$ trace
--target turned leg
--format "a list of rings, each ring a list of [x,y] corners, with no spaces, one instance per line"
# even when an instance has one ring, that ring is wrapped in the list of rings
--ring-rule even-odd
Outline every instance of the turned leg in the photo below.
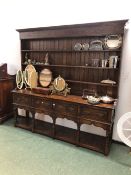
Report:
[[[112,140],[112,129],[113,125],[112,125],[109,130],[106,131],[106,137],[105,150],[104,154],[107,155],[109,154],[111,142]]]
[[[32,117],[32,132],[34,132],[35,126],[35,112],[33,111],[31,111]]]
[[[76,145],[79,146],[80,140],[80,122],[77,122],[77,141]]]
[[[52,127],[53,131],[53,135],[52,135],[54,139],[55,137],[55,127],[56,121],[56,117],[54,115],[53,120],[53,127],[52,125],[53,129]]]
[[[16,107],[15,106],[13,110],[15,121],[14,126],[16,126],[18,122],[18,118],[17,120],[18,116],[18,108]]]
[[[30,120],[29,115],[29,111],[26,110],[26,120],[28,125],[30,121],[29,118]]]

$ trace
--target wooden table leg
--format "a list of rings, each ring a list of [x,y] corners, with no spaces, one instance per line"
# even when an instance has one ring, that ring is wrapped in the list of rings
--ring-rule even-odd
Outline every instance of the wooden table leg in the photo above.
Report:
[[[53,119],[53,135],[52,135],[55,140],[55,130],[56,118],[54,115],[52,119]]]
[[[14,127],[15,126],[17,126],[18,120],[17,121],[18,113],[18,108],[16,107],[15,106],[13,110],[15,121]]]
[[[80,140],[80,122],[78,120],[77,125],[77,141],[76,145],[79,146]]]
[[[35,111],[31,111],[32,117],[32,132],[34,132],[35,126]]]

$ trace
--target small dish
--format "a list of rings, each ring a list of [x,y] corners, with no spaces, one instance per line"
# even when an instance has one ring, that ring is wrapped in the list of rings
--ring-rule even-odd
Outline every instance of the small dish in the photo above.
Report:
[[[105,80],[102,80],[101,83],[106,84],[112,84],[112,85],[116,84],[116,82],[109,79]]]

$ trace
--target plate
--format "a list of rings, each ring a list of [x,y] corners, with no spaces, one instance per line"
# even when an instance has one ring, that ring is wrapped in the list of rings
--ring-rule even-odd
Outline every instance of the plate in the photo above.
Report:
[[[74,50],[76,51],[80,51],[82,48],[82,44],[78,43],[77,42],[74,46]]]
[[[108,35],[105,39],[104,43],[106,48],[109,49],[117,49],[121,47],[122,43],[122,37],[119,35]]]
[[[103,50],[103,42],[100,40],[94,40],[90,42],[90,45],[89,50]]]
[[[82,46],[82,50],[86,50],[85,51],[89,50],[89,44],[88,43],[84,43]]]
[[[43,69],[40,73],[39,77],[39,81],[42,87],[48,87],[52,80],[52,72],[48,69]]]

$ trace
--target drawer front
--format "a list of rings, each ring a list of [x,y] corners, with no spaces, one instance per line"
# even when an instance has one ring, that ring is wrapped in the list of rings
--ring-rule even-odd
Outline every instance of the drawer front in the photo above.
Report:
[[[42,111],[47,111],[52,109],[52,105],[51,101],[48,100],[44,98],[33,97],[32,100],[32,107],[33,107],[37,109],[44,110]]]
[[[31,97],[27,95],[19,94],[14,94],[13,97],[13,103],[18,104],[16,105],[29,106],[31,105]]]
[[[81,106],[80,108],[80,112],[79,114],[80,118],[89,119],[98,121],[103,122],[110,122],[111,118],[111,117],[108,112],[108,110],[104,109],[106,110],[102,109],[104,110],[97,108],[93,108],[85,106]]]
[[[66,115],[76,117],[77,115],[77,110],[78,112],[77,107],[77,105],[71,104],[73,103],[59,102],[53,102],[53,109],[56,111],[54,112],[62,115]]]

